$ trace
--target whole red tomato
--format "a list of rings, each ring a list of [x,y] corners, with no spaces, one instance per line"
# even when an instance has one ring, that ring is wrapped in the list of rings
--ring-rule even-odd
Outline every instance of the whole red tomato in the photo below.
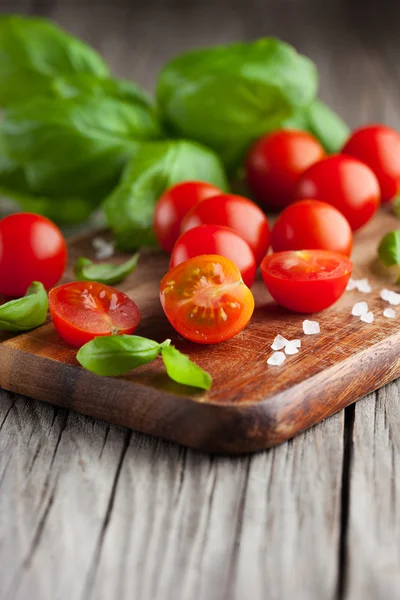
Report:
[[[380,192],[378,180],[370,168],[359,160],[349,156],[340,154],[330,156],[311,166],[300,178],[296,194],[298,199],[316,199],[330,204],[336,207],[346,218],[354,231],[366,224],[374,215],[380,204]]]
[[[325,157],[325,151],[319,142],[309,133],[296,130],[279,130],[263,137],[254,144],[247,157],[246,164],[246,176],[249,187],[257,200],[267,208],[280,209],[287,206],[293,201],[296,187],[300,175],[310,166]]]
[[[65,240],[59,228],[48,219],[39,215],[28,213],[18,213],[3,218],[0,222],[0,293],[12,297],[19,297],[24,295],[33,281],[40,281],[47,290],[57,283],[63,275],[67,261],[67,248]]]
[[[370,125],[356,130],[352,135],[345,145],[342,152],[346,154],[351,155],[360,160],[369,166],[375,174],[379,182],[383,202],[388,201],[395,197],[400,192],[400,134],[393,129],[382,125]]]
[[[259,264],[267,252],[269,244],[269,227],[267,219],[264,213],[257,205],[247,198],[238,195],[226,194],[221,194],[204,200],[193,207],[182,221],[181,232],[183,233],[195,227],[206,224],[212,224],[226,226],[232,229],[245,240],[253,251],[257,264]]]
[[[186,181],[173,186],[165,191],[161,196],[158,201],[154,212],[153,225],[156,237],[160,245],[166,253],[171,253],[174,245],[180,234],[180,229],[182,220],[189,210],[194,207],[197,203],[207,198],[221,193],[221,190],[215,186],[205,182],[193,181]]]
[[[170,269],[190,258],[207,254],[219,255],[229,259],[238,267],[242,275],[244,283],[249,287],[254,283],[256,271],[256,264],[253,252],[245,240],[244,240],[233,230],[226,227],[215,225],[203,225],[187,231],[178,239],[171,254]]]
[[[271,235],[272,249],[276,252],[291,250],[322,249],[341,253],[349,256],[352,250],[353,240],[352,230],[344,215],[333,206],[329,204],[315,200],[301,200],[290,205],[280,214],[273,228]]]

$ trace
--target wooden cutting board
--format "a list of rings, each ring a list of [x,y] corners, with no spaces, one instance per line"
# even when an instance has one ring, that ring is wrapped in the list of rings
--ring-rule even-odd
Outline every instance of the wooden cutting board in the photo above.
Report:
[[[254,451],[276,445],[329,416],[377,388],[400,376],[400,306],[395,319],[384,318],[383,311],[389,305],[380,299],[379,292],[384,286],[395,290],[393,274],[379,266],[376,256],[377,243],[385,232],[399,227],[399,221],[382,210],[376,219],[357,235],[353,257],[355,278],[368,277],[373,289],[372,293],[349,292],[331,309],[310,317],[320,321],[321,335],[305,336],[302,330],[303,315],[293,314],[275,305],[259,277],[253,288],[256,301],[255,313],[247,329],[231,341],[213,346],[201,346],[185,341],[176,334],[165,318],[158,297],[160,279],[167,270],[168,259],[159,252],[149,251],[142,254],[136,272],[120,286],[139,305],[143,320],[136,333],[161,341],[167,338],[213,376],[213,387],[206,393],[174,383],[166,375],[161,359],[120,378],[106,378],[95,375],[81,368],[75,358],[75,351],[60,340],[51,322],[31,332],[20,335],[3,335],[0,339],[0,384],[2,388],[189,446],[207,451],[236,453]],[[270,345],[278,332],[289,339],[301,338],[302,346],[298,355],[289,356],[282,367],[268,366],[267,360],[271,353]],[[70,265],[65,280],[73,279],[71,267],[80,255],[93,258],[92,235],[70,240]],[[376,317],[371,325],[351,316],[352,304],[365,299]],[[127,257],[121,255],[110,260],[119,262]]]

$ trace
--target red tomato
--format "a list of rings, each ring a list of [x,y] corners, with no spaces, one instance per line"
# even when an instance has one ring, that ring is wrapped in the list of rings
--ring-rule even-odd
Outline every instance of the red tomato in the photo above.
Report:
[[[160,291],[160,300],[167,318],[179,334],[192,341],[204,344],[213,344],[227,340],[235,336],[246,326],[252,315],[254,308],[254,299],[251,292],[242,281],[240,271],[230,259],[217,255],[203,255],[184,261],[167,273],[161,282]]]
[[[216,225],[204,225],[193,228],[186,232],[179,238],[174,247],[171,256],[170,269],[190,258],[205,254],[215,254],[223,256],[231,260],[240,270],[244,282],[249,288],[254,282],[256,271],[256,264],[253,252],[245,240],[231,229]]]
[[[393,129],[382,125],[370,125],[356,130],[345,145],[342,152],[346,154],[351,155],[368,165],[376,175],[380,186],[383,201],[388,201],[395,197],[400,191],[400,134]]]
[[[83,281],[64,284],[52,289],[49,294],[49,304],[53,323],[60,337],[70,345],[79,347],[98,336],[106,336],[120,334],[131,334],[136,328],[140,320],[140,313],[136,304],[125,294],[109,286],[95,282],[88,282]]]
[[[165,191],[159,199],[154,212],[153,225],[158,242],[165,252],[171,253],[174,245],[180,234],[180,228],[182,220],[189,210],[194,207],[197,203],[207,198],[221,193],[221,190],[215,186],[205,182],[189,181],[177,184]]]
[[[28,213],[17,213],[4,218],[0,221],[0,292],[6,296],[17,297],[23,296],[33,281],[41,281],[47,290],[57,283],[63,275],[67,261],[67,248],[65,240],[59,228],[49,220],[39,215]]]
[[[251,191],[259,202],[269,208],[278,209],[285,207],[293,201],[297,183],[301,174],[314,163],[322,159],[325,155],[325,151],[319,142],[308,132],[294,130],[279,130],[263,137],[254,144],[249,153],[246,162],[247,181]]]
[[[266,256],[261,265],[262,275],[268,291],[278,304],[292,311],[305,313],[318,312],[330,306],[339,299],[345,290],[352,271],[352,262],[342,254],[325,250],[304,250],[302,251],[294,251],[280,252]]]
[[[380,191],[377,179],[369,167],[358,160],[346,155],[335,155],[326,158],[310,167],[301,177],[298,184],[297,193],[298,199],[317,199],[328,203],[336,207],[347,219],[354,232],[368,222],[376,212],[380,202]]]
[[[254,203],[246,198],[236,195],[226,194],[222,194],[202,201],[192,208],[182,222],[181,231],[183,233],[195,227],[206,224],[212,224],[226,226],[232,229],[238,234],[248,243],[254,254],[257,264],[259,264],[267,252],[269,245],[269,227],[268,222],[262,210]]]
[[[345,217],[332,205],[315,200],[303,200],[294,203],[286,208],[279,216],[273,228],[271,235],[271,241],[274,252],[291,250],[322,249],[338,252],[349,256],[352,250],[353,238],[351,227]]]

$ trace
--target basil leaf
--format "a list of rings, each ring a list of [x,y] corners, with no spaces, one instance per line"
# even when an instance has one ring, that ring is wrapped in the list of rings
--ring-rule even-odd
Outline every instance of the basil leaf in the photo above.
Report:
[[[114,264],[108,263],[100,264],[96,264],[84,257],[79,258],[75,266],[74,271],[76,279],[80,281],[94,281],[108,285],[114,285],[124,280],[136,267],[139,257],[139,253],[135,253],[132,257],[122,264]]]
[[[384,265],[389,267],[397,265],[400,270],[400,230],[396,230],[388,233],[384,236],[379,245],[378,250],[378,254],[381,261]],[[400,272],[399,274],[398,282],[400,283]]]
[[[47,93],[53,78],[62,75],[68,75],[76,73],[89,73],[99,77],[108,77],[109,73],[107,65],[97,52],[76,38],[66,33],[49,21],[43,19],[18,16],[1,16],[0,21],[0,106],[7,107],[14,105],[19,102],[29,100],[35,96]]]
[[[122,250],[131,251],[145,245],[156,246],[152,223],[154,210],[156,202],[165,189],[181,181],[193,179],[206,181],[214,184],[223,190],[227,189],[226,177],[220,160],[212,151],[197,144],[188,141],[170,140],[154,143],[149,143],[141,145],[134,154],[131,162],[127,165],[119,185],[106,200],[103,206],[109,226],[114,234],[118,245]]]
[[[48,308],[48,296],[41,282],[33,282],[24,297],[10,301],[0,306],[0,330],[16,332],[30,330],[43,324],[46,320]]]
[[[157,83],[157,100],[160,114],[169,131],[175,135],[195,140],[209,146],[222,156],[224,162],[229,169],[235,168],[240,158],[252,141],[269,131],[279,128],[283,122],[299,110],[306,107],[314,100],[317,89],[317,71],[311,60],[297,53],[290,45],[273,38],[266,38],[248,43],[239,43],[188,52],[172,60],[162,70]]]
[[[161,354],[169,377],[178,383],[207,390],[212,386],[212,379],[210,375],[193,362],[185,355],[180,352],[173,346],[168,346],[161,349]]]
[[[147,364],[156,358],[160,351],[160,344],[151,340],[137,336],[129,335],[123,335],[119,336],[110,336],[98,337],[84,345],[78,352],[77,359],[80,364],[87,369],[99,375],[108,376],[115,376],[124,374],[141,365]]]

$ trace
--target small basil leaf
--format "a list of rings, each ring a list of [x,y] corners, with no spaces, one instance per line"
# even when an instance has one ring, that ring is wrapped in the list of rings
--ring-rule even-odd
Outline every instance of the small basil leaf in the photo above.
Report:
[[[27,331],[42,325],[46,320],[48,308],[48,296],[41,282],[33,282],[24,297],[10,301],[0,306],[0,330],[17,332],[22,331]]]
[[[160,351],[160,344],[150,339],[129,335],[122,335],[120,336],[112,336],[98,337],[84,345],[78,352],[77,359],[80,364],[87,369],[99,375],[106,376],[115,376],[124,374],[141,365],[147,364],[156,358]]]
[[[82,281],[94,281],[108,285],[114,285],[124,280],[136,267],[139,257],[139,253],[135,253],[132,257],[122,264],[112,264],[108,263],[100,264],[96,264],[84,257],[79,258],[75,266],[74,271],[77,280]]]
[[[397,265],[400,269],[400,230],[396,230],[388,233],[384,236],[379,245],[378,250],[378,254],[381,261],[384,265],[389,267]],[[400,275],[399,280],[400,282]]]
[[[211,387],[212,379],[210,375],[193,362],[185,355],[180,352],[173,346],[163,346],[161,350],[162,357],[169,377],[178,383],[207,390]]]

